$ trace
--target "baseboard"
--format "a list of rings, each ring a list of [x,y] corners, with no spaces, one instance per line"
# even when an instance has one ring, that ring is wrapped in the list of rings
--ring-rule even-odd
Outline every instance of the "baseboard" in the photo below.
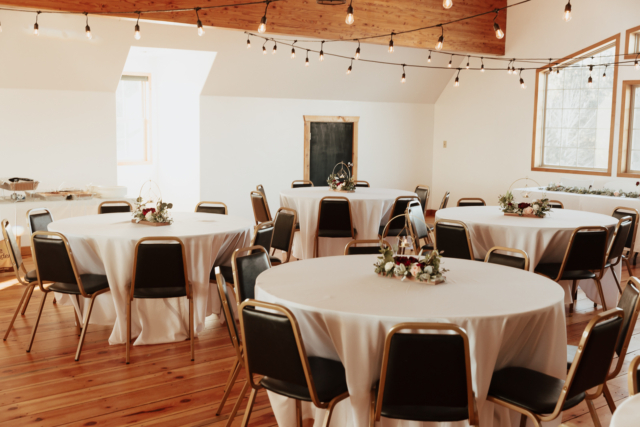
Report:
[[[26,256],[31,256],[31,248],[28,246],[25,246],[21,247],[21,254],[24,258]]]
[[[435,213],[438,211],[436,210],[428,209],[426,212],[426,216],[430,217],[431,216],[435,216]]]

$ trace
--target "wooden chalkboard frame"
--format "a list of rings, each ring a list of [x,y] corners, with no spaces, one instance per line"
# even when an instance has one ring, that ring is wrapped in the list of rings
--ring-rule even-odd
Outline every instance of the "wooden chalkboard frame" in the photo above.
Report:
[[[314,122],[332,122],[353,123],[352,152],[353,165],[352,172],[352,177],[357,180],[358,162],[358,128],[359,116],[319,116],[303,115],[304,123],[304,180],[310,180],[310,153],[311,123]]]

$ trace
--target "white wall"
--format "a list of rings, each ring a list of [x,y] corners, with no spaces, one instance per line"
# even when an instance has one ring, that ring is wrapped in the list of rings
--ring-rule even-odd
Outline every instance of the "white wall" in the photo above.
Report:
[[[201,101],[201,200],[224,201],[229,206],[230,214],[253,218],[249,194],[259,184],[264,185],[272,213],[279,207],[279,190],[290,187],[292,180],[303,178],[304,132],[303,115],[360,116],[358,146],[358,179],[367,180],[374,187],[413,190],[419,184],[431,185],[431,160],[433,125],[433,105],[413,104],[254,98],[202,96]]]
[[[518,78],[504,73],[462,71],[460,75],[460,87],[454,88],[452,79],[435,104],[435,126],[433,150],[433,196],[430,202],[431,208],[436,208],[446,190],[451,191],[451,203],[463,197],[481,197],[494,206],[499,195],[504,193],[515,179],[528,176],[545,185],[552,181],[560,182],[563,174],[531,171],[531,160],[535,71],[524,71],[523,76],[528,86],[525,91],[519,87]],[[573,53],[621,32],[620,53],[624,52],[624,31],[639,24],[640,4],[637,0],[621,0],[613,1],[585,0],[573,5],[573,19],[567,23],[562,20],[563,5],[556,0],[539,0],[508,10],[506,57],[560,58]],[[640,79],[640,74],[631,67],[619,67],[614,141],[613,174],[617,167],[621,93],[622,80]],[[632,179],[572,175],[567,175],[574,179],[595,179],[597,183],[615,180],[622,186]],[[443,141],[447,141],[447,148],[443,148]],[[485,64],[491,63],[485,57]]]

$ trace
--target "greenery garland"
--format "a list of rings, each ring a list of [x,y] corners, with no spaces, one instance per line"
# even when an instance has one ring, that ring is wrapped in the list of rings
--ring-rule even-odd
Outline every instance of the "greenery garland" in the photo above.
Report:
[[[593,189],[592,186],[586,187],[567,187],[553,183],[550,183],[545,189],[546,191],[563,192],[577,194],[584,194],[614,197],[629,198],[636,198],[640,197],[640,192],[625,192],[621,190],[613,190],[605,188],[601,189]],[[640,186],[640,181],[636,181],[636,186]]]

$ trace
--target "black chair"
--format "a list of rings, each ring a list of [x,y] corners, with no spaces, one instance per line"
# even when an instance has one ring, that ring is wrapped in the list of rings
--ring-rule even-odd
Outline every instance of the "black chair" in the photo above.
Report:
[[[472,245],[467,226],[463,222],[455,220],[437,220],[435,226],[435,238],[437,250],[442,253],[442,257],[456,258],[460,259],[475,260]]]
[[[535,426],[540,426],[541,422],[551,421],[557,418],[563,410],[568,410],[585,400],[595,424],[600,426],[593,402],[602,392],[619,334],[623,324],[623,311],[617,307],[609,311],[596,315],[588,324],[580,342],[578,351],[565,381],[540,372],[521,367],[507,367],[493,373],[487,400],[521,413],[521,426],[525,425],[527,417],[532,420]],[[587,390],[597,388],[593,394],[588,394]]]
[[[263,196],[264,200],[264,203],[266,207],[267,212],[269,212],[269,216],[271,216],[268,202],[265,189],[264,189],[263,185],[260,184],[256,186],[256,191],[260,192]]]
[[[422,207],[418,201],[411,201],[408,206],[407,213],[409,217],[411,236],[413,243],[414,252],[418,253],[421,251],[432,251],[434,248],[434,239],[431,231],[425,221]],[[420,242],[424,238],[424,243]]]
[[[132,212],[132,206],[129,202],[125,201],[107,201],[101,203],[98,208],[98,214],[121,213]]]
[[[465,207],[482,206],[486,206],[486,204],[484,200],[480,198],[460,198],[457,203],[457,207]]]
[[[549,203],[549,207],[550,205],[551,209],[564,209],[564,206],[562,202],[557,200],[550,200]]]
[[[75,357],[75,361],[79,360],[83,344],[88,327],[94,303],[97,296],[110,290],[106,275],[86,274],[79,275],[76,265],[68,240],[60,233],[37,231],[32,234],[31,246],[33,259],[36,266],[37,282],[43,295],[39,311],[36,320],[27,352],[31,351],[35,336],[47,296],[51,292],[73,295],[79,300],[79,296],[90,298],[90,302],[85,322],[81,325],[76,314],[77,329],[82,325],[82,332]],[[54,282],[45,288],[45,282]]]
[[[383,416],[387,418],[427,422],[448,422],[468,420],[470,425],[477,427],[479,422],[475,397],[472,385],[472,377],[468,337],[465,330],[455,325],[446,323],[403,323],[395,326],[387,333],[386,337],[379,383],[372,388],[370,427]],[[417,333],[417,331],[438,331],[439,333]]]
[[[307,357],[305,348],[297,321],[291,311],[282,306],[248,299],[240,307],[240,319],[244,352],[245,367],[249,384],[252,389],[242,423],[243,427],[247,427],[258,390],[264,388],[270,391],[296,400],[296,415],[298,426],[302,427],[301,401],[309,401],[319,408],[327,409],[322,427],[328,427],[336,404],[349,396],[344,367],[341,362],[320,357]],[[255,384],[254,375],[262,375],[261,380]]]
[[[53,218],[51,213],[48,209],[44,208],[35,208],[30,210],[26,214],[27,218],[27,222],[31,234],[37,231],[48,231],[48,225],[53,222]]]
[[[258,224],[254,228],[254,236],[250,246],[262,246],[268,253],[271,249],[271,243],[274,227],[273,221],[269,221]],[[224,277],[226,282],[232,284],[234,283],[233,270],[231,266],[226,266],[223,265],[219,266],[214,266],[210,274],[210,281],[216,281],[216,276],[215,269],[219,268],[223,277]],[[280,262],[279,258],[274,258],[278,262]]]
[[[204,201],[198,203],[195,209],[195,212],[226,215],[228,214],[228,210],[227,205],[222,202],[212,202]]]
[[[272,254],[271,259],[272,264],[279,264],[289,262],[291,255],[291,249],[295,232],[296,232],[296,225],[298,224],[297,213],[294,209],[284,207],[280,207],[275,215],[273,233],[271,243]],[[282,260],[274,256],[275,250],[279,250],[285,253],[286,257]]]
[[[370,186],[369,182],[367,181],[360,180],[356,180],[355,182],[355,186],[358,187],[364,187],[369,188]]]
[[[297,188],[314,187],[314,185],[312,181],[306,180],[296,180],[292,182],[291,187],[292,188]]]
[[[529,269],[529,259],[528,254],[524,251],[519,249],[495,246],[490,249],[487,253],[484,262],[502,265],[516,268],[528,271]],[[516,256],[499,253],[497,251],[516,253],[518,253],[523,256]]]
[[[426,217],[427,210],[429,197],[430,195],[430,187],[425,185],[418,185],[414,191],[417,195],[420,203],[423,209],[424,215]]]
[[[439,210],[444,209],[447,207],[449,198],[450,196],[450,192],[448,191],[446,191],[444,196],[439,207]]]
[[[630,395],[635,395],[639,393],[640,375],[640,356],[636,356],[632,361],[629,368],[628,377],[628,387]]]
[[[236,354],[234,366],[229,375],[221,401],[216,412],[216,416],[220,415],[233,386],[240,372],[244,367],[243,350],[240,340],[235,318],[233,310],[230,305],[230,291],[223,276],[217,266],[215,270],[218,291],[221,302],[222,310],[229,335]],[[248,388],[248,382],[245,381],[245,385],[227,421],[227,425],[231,424],[239,408],[240,403],[243,399]]]
[[[314,241],[314,249],[313,258],[319,255],[318,250],[319,238],[350,238],[355,241],[357,234],[357,230],[353,227],[353,223],[350,200],[345,197],[328,196],[321,199],[319,205],[318,221]]]
[[[407,232],[405,229],[405,220],[404,215],[410,202],[414,200],[418,201],[418,196],[398,196],[395,200],[391,210],[390,219],[388,223],[380,225],[378,236],[382,238],[389,236],[397,237],[399,236],[403,237],[405,236],[409,237]]]
[[[131,307],[134,299],[148,299],[187,298],[189,307],[189,333],[191,349],[191,361],[194,361],[193,291],[188,276],[186,256],[183,242],[178,237],[160,236],[142,238],[136,243],[135,254],[130,293],[127,303],[127,324],[126,363],[130,364],[131,324]]]
[[[640,217],[640,213],[637,209],[624,207],[618,207],[613,210],[612,216],[618,219],[626,216],[630,216],[633,222],[632,229],[626,241],[625,248],[629,253],[621,255],[627,267],[629,275],[634,276],[630,266],[630,262],[635,250],[635,243],[638,226],[638,220]],[[634,266],[635,264],[635,257],[634,258]],[[636,252],[634,256],[637,256]]]
[[[255,285],[257,276],[272,267],[268,254],[264,248],[260,246],[249,247],[237,249],[233,252],[232,259],[233,276],[234,280],[237,304],[239,305],[243,300],[255,298]]]
[[[376,254],[380,254],[380,248],[381,244],[387,248],[391,248],[391,245],[387,241],[381,240],[383,241],[372,239],[374,240],[353,240],[348,243],[345,248],[344,255],[355,255]],[[356,246],[360,244],[365,246]]]
[[[607,246],[609,239],[609,230],[601,226],[588,226],[575,229],[571,237],[562,263],[539,263],[535,268],[534,272],[545,276],[557,282],[561,280],[572,280],[572,302],[569,310],[572,314],[574,304],[577,298],[577,280],[595,280],[604,310],[607,309],[600,281],[605,271],[604,267],[607,259]]]
[[[25,286],[25,290],[6,331],[3,340],[6,341],[16,319],[18,314],[22,308],[21,314],[24,315],[34,289],[38,285],[37,280],[37,274],[35,270],[27,271],[22,258],[21,249],[18,245],[15,237],[9,225],[9,221],[5,219],[0,222],[3,237],[10,260],[13,269],[17,280],[21,285]]]
[[[263,193],[256,191],[252,191],[250,194],[252,206],[256,223],[257,224],[264,222],[271,221],[272,219],[270,212],[266,203],[266,199]]]
[[[614,370],[609,372],[607,377],[607,381],[616,378],[620,372],[624,363],[630,341],[633,335],[640,310],[640,280],[635,277],[630,278],[618,303],[617,307],[623,310],[624,314],[622,329],[615,348],[615,352],[618,357]],[[606,381],[603,386],[603,394],[612,413],[616,410],[616,406]],[[570,369],[578,350],[577,346],[567,345],[567,369]]]
[[[627,216],[620,218],[615,228],[608,251],[606,258],[605,270],[609,267],[614,278],[620,294],[622,294],[620,283],[615,271],[615,267],[621,262],[627,241],[628,241],[629,234],[633,229],[633,220],[631,216]]]

